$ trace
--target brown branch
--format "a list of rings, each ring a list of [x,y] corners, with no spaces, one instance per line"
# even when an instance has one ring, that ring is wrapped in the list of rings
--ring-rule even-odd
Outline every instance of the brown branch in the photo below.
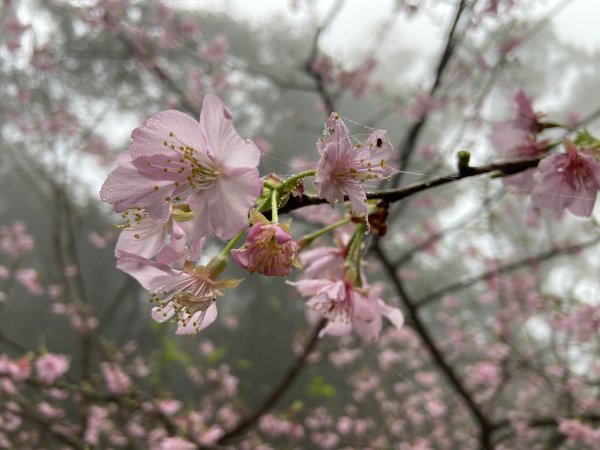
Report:
[[[194,117],[196,117],[198,112],[196,107],[189,102],[183,90],[174,82],[172,78],[161,66],[156,63],[153,63],[149,70],[164,84],[179,97],[180,104],[186,111],[188,113]],[[119,34],[118,39],[123,45],[131,57],[135,57],[137,51],[135,46],[129,38],[123,34]]]
[[[411,300],[405,289],[402,281],[397,274],[394,265],[389,261],[381,248],[379,240],[374,247],[376,253],[384,267],[398,294],[414,330],[419,336],[424,346],[428,351],[431,357],[456,392],[462,399],[479,428],[479,442],[482,448],[486,449],[491,449],[491,436],[494,426],[481,410],[480,406],[478,405],[462,383],[452,367],[446,361],[443,356],[441,351],[437,346],[432,336],[419,316],[417,307]]]
[[[367,199],[385,200],[391,203],[402,200],[414,194],[439,186],[467,178],[488,173],[499,173],[505,175],[515,174],[537,166],[541,158],[533,158],[506,162],[494,163],[485,166],[473,167],[464,167],[459,172],[425,181],[404,186],[400,188],[368,192],[366,195]],[[281,213],[286,213],[307,206],[327,203],[327,201],[318,196],[303,195],[296,197],[291,197],[286,205],[278,210]],[[343,201],[349,201],[347,195]]]
[[[321,74],[312,70],[312,65],[318,54],[318,46],[321,34],[327,28],[337,15],[341,9],[342,1],[338,1],[331,7],[327,16],[323,24],[316,29],[312,42],[310,55],[308,57],[304,66],[304,70],[315,82],[316,88],[319,95],[324,103],[326,110],[328,114],[335,110],[335,102],[331,94],[327,90],[325,86],[325,82]]]
[[[294,364],[288,371],[271,393],[256,410],[244,419],[234,428],[226,433],[218,440],[217,444],[223,444],[241,434],[254,424],[264,414],[273,407],[293,383],[304,366],[306,359],[315,347],[318,341],[320,332],[327,322],[323,317],[315,327],[305,344],[303,351],[297,358]]]
[[[488,271],[474,277],[466,281],[460,281],[447,286],[429,294],[423,297],[417,301],[415,306],[419,308],[439,299],[444,294],[464,289],[477,283],[493,277],[499,274],[513,271],[530,265],[536,263],[550,259],[556,256],[577,252],[600,242],[600,235],[590,241],[574,245],[548,251],[544,253],[522,259],[494,270]]]
[[[457,8],[453,22],[447,36],[446,43],[436,70],[435,78],[434,82],[429,91],[429,96],[433,96],[439,87],[443,75],[448,63],[453,55],[456,43],[456,34],[457,26],[466,7],[466,0],[461,0]],[[404,140],[399,147],[400,152],[399,169],[405,170],[414,151],[417,142],[423,128],[427,121],[427,115],[423,115],[417,122],[415,122],[408,132]],[[394,176],[393,186],[399,186],[404,172],[400,172]]]
[[[88,448],[85,443],[74,435],[64,434],[59,433],[52,429],[52,423],[48,421],[45,415],[31,408],[31,402],[19,396],[13,396],[12,400],[19,405],[21,409],[17,414],[30,419],[37,423],[42,428],[48,432],[58,440],[63,442],[73,448],[83,450]]]
[[[526,420],[526,426],[532,428],[557,427],[559,426],[559,421],[557,417],[539,417]],[[503,420],[495,425],[495,431],[501,432],[503,428],[508,428],[507,432],[503,435],[497,438],[494,443],[495,446],[514,435],[515,433],[509,420]],[[600,414],[581,414],[583,415],[567,416],[562,416],[559,418],[579,420],[585,422],[591,422],[596,424],[600,423]]]
[[[500,196],[500,195],[494,198],[486,198],[481,207],[473,211],[459,222],[454,225],[444,229],[437,233],[432,234],[423,241],[412,247],[395,260],[392,264],[396,267],[400,267],[409,260],[417,253],[425,249],[432,244],[445,237],[449,233],[453,231],[463,229],[468,223],[479,215],[482,209],[488,207],[492,200],[497,200]]]

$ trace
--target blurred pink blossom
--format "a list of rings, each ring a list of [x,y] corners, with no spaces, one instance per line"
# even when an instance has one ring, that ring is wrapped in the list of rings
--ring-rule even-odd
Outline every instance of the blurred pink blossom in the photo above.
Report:
[[[35,362],[35,366],[38,377],[41,381],[47,384],[52,384],[59,378],[66,373],[70,365],[70,357],[65,355],[48,353],[37,358]]]

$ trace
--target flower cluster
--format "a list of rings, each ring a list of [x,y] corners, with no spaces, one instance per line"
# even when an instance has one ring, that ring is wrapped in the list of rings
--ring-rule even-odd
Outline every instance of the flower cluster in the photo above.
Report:
[[[399,309],[388,306],[381,298],[382,290],[381,285],[368,285],[361,273],[357,273],[356,266],[360,271],[361,240],[364,228],[359,226],[353,237],[348,239],[342,235],[337,237],[337,247],[319,247],[302,254],[300,259],[306,266],[303,280],[288,283],[297,287],[300,294],[309,298],[307,305],[328,320],[320,335],[328,334],[336,336],[346,335],[354,329],[363,339],[373,341],[377,339],[382,329],[381,315],[386,316],[395,327],[401,328],[403,324],[403,316]],[[351,264],[353,256],[359,259],[358,263]]]
[[[273,174],[261,180],[257,169],[261,152],[252,141],[241,139],[233,127],[231,114],[217,96],[206,95],[199,122],[178,111],[164,111],[154,115],[132,133],[133,144],[117,159],[117,167],[110,173],[99,194],[124,220],[116,247],[117,267],[137,279],[150,293],[155,306],[151,315],[157,322],[174,321],[178,323],[177,334],[194,334],[210,325],[217,317],[216,299],[226,290],[240,284],[240,279],[216,279],[225,269],[230,258],[246,271],[267,276],[289,276],[294,268],[302,268],[297,257],[301,246],[292,238],[290,222],[280,224],[277,210],[292,195],[301,195],[304,190],[303,177],[313,176],[317,194],[332,204],[349,200],[350,214],[360,217],[352,243],[352,259],[360,260],[362,236],[372,220],[375,232],[386,227],[374,218],[380,214],[377,208],[370,208],[365,191],[368,183],[378,183],[394,173],[388,162],[393,149],[383,130],[373,131],[363,143],[353,143],[347,127],[336,112],[326,120],[326,134],[315,143],[320,156],[317,168],[294,175],[284,180]],[[376,339],[381,329],[381,314],[388,316],[396,326],[401,326],[402,314],[381,302],[379,289],[361,285],[363,277],[360,273],[350,275],[342,258],[343,268],[329,270],[315,279],[298,281],[296,285],[302,294],[313,296],[307,306],[322,313],[330,321],[322,334],[342,335],[353,328],[366,339]],[[200,259],[205,241],[213,236],[228,242],[222,252],[205,266],[193,262]],[[302,243],[309,243],[318,236],[352,220],[350,216],[340,223],[329,226]],[[246,243],[235,248],[247,228]],[[269,220],[261,211],[270,211]]]
[[[217,96],[206,95],[199,122],[178,111],[164,111],[154,115],[132,133],[133,144],[117,161],[117,166],[108,177],[100,192],[101,198],[112,205],[115,211],[121,213],[125,221],[117,246],[118,267],[133,276],[145,287],[153,292],[153,297],[161,304],[152,316],[161,322],[175,316],[179,322],[178,333],[195,332],[213,321],[216,316],[215,298],[217,293],[238,283],[230,280],[217,281],[213,280],[224,268],[206,271],[190,262],[200,258],[204,240],[213,235],[223,240],[231,238],[247,226],[249,209],[254,205],[263,187],[257,170],[261,151],[249,140],[243,140],[234,129],[231,114]],[[169,264],[182,264],[185,260],[184,271],[171,269]]]

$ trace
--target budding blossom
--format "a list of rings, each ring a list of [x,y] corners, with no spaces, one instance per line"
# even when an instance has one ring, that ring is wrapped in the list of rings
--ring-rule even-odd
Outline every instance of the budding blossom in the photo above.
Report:
[[[337,113],[332,113],[326,121],[326,125],[330,131],[330,135],[320,139],[317,143],[317,148],[320,154],[320,159],[318,165],[318,172],[314,179],[314,184],[320,197],[325,199],[332,204],[344,200],[344,195],[348,196],[354,214],[366,216],[368,212],[368,207],[364,183],[372,180],[379,181],[389,178],[394,171],[387,163],[394,149],[386,137],[386,132],[382,130],[374,131],[367,139],[365,143],[352,144],[347,127]]]
[[[175,317],[178,323],[176,334],[194,334],[208,327],[217,318],[216,297],[223,295],[224,291],[238,285],[242,280],[234,279],[214,280],[223,271],[225,263],[219,258],[215,258],[206,266],[196,266],[190,261],[186,261],[183,270],[171,269],[168,265],[125,252],[117,252],[117,267],[132,276],[146,289],[150,291],[152,301],[158,304],[152,311],[152,318],[158,322],[164,322]]]
[[[300,267],[296,254],[298,250],[298,245],[291,236],[289,224],[270,223],[260,212],[253,210],[250,215],[252,226],[248,231],[246,243],[241,247],[232,251],[231,256],[236,263],[251,273],[257,272],[267,276],[285,276],[290,274],[293,266]]]
[[[100,193],[102,200],[112,204],[115,211],[121,213],[131,208],[143,208],[153,219],[168,219],[173,204],[187,203],[194,216],[188,238],[192,258],[199,258],[203,238],[213,234],[222,239],[229,239],[246,226],[250,209],[254,204],[262,189],[262,183],[257,170],[261,152],[250,140],[243,140],[234,129],[231,114],[218,97],[208,94],[204,100],[199,122],[179,111],[163,111],[154,115],[132,133],[133,144],[117,161],[117,166],[105,181]]]

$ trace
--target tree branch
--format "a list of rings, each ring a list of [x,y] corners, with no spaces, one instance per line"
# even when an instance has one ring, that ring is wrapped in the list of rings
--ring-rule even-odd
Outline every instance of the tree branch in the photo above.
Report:
[[[559,255],[577,252],[600,242],[600,235],[590,241],[570,246],[552,250],[532,257],[525,258],[497,269],[485,272],[466,281],[454,283],[429,294],[417,301],[415,307],[420,308],[438,299],[444,294],[464,289],[474,284],[496,276],[500,273],[504,273],[513,271],[530,265],[536,263],[547,260]]]
[[[444,72],[451,58],[455,48],[456,40],[455,36],[458,24],[466,6],[466,0],[461,0],[456,10],[455,16],[447,37],[445,47],[437,67],[434,82],[429,91],[429,96],[433,96],[439,87]],[[427,115],[423,115],[417,122],[415,122],[408,132],[402,144],[399,146],[400,152],[399,169],[405,170],[414,151],[418,139],[423,128],[427,121]],[[400,184],[403,172],[400,172],[394,176],[393,186],[397,186]]]
[[[256,410],[244,419],[234,428],[226,433],[218,440],[217,444],[223,444],[232,439],[240,435],[255,423],[264,414],[274,406],[292,384],[295,380],[304,366],[306,359],[315,347],[318,341],[320,332],[327,322],[323,317],[315,327],[305,345],[303,351],[297,358],[294,364],[288,371],[271,393]]]
[[[442,355],[433,338],[418,314],[418,309],[412,301],[404,288],[403,282],[397,274],[394,265],[388,260],[381,247],[378,240],[374,247],[376,253],[384,267],[396,290],[399,296],[413,328],[418,335],[433,360],[455,390],[462,399],[478,426],[480,433],[479,440],[482,447],[487,450],[491,448],[491,433],[493,429],[493,425],[485,415],[466,388],[462,383],[452,367],[448,364]]]
[[[505,175],[515,174],[537,166],[541,158],[533,158],[527,159],[490,164],[485,166],[463,168],[458,172],[429,180],[408,185],[400,188],[368,192],[366,195],[367,199],[372,199],[385,200],[391,203],[404,199],[412,195],[435,187],[454,182],[458,180],[488,173],[499,173]],[[303,195],[296,197],[291,197],[286,205],[278,210],[281,214],[308,206],[327,203],[327,201],[318,196]],[[349,201],[347,195],[343,201]]]

